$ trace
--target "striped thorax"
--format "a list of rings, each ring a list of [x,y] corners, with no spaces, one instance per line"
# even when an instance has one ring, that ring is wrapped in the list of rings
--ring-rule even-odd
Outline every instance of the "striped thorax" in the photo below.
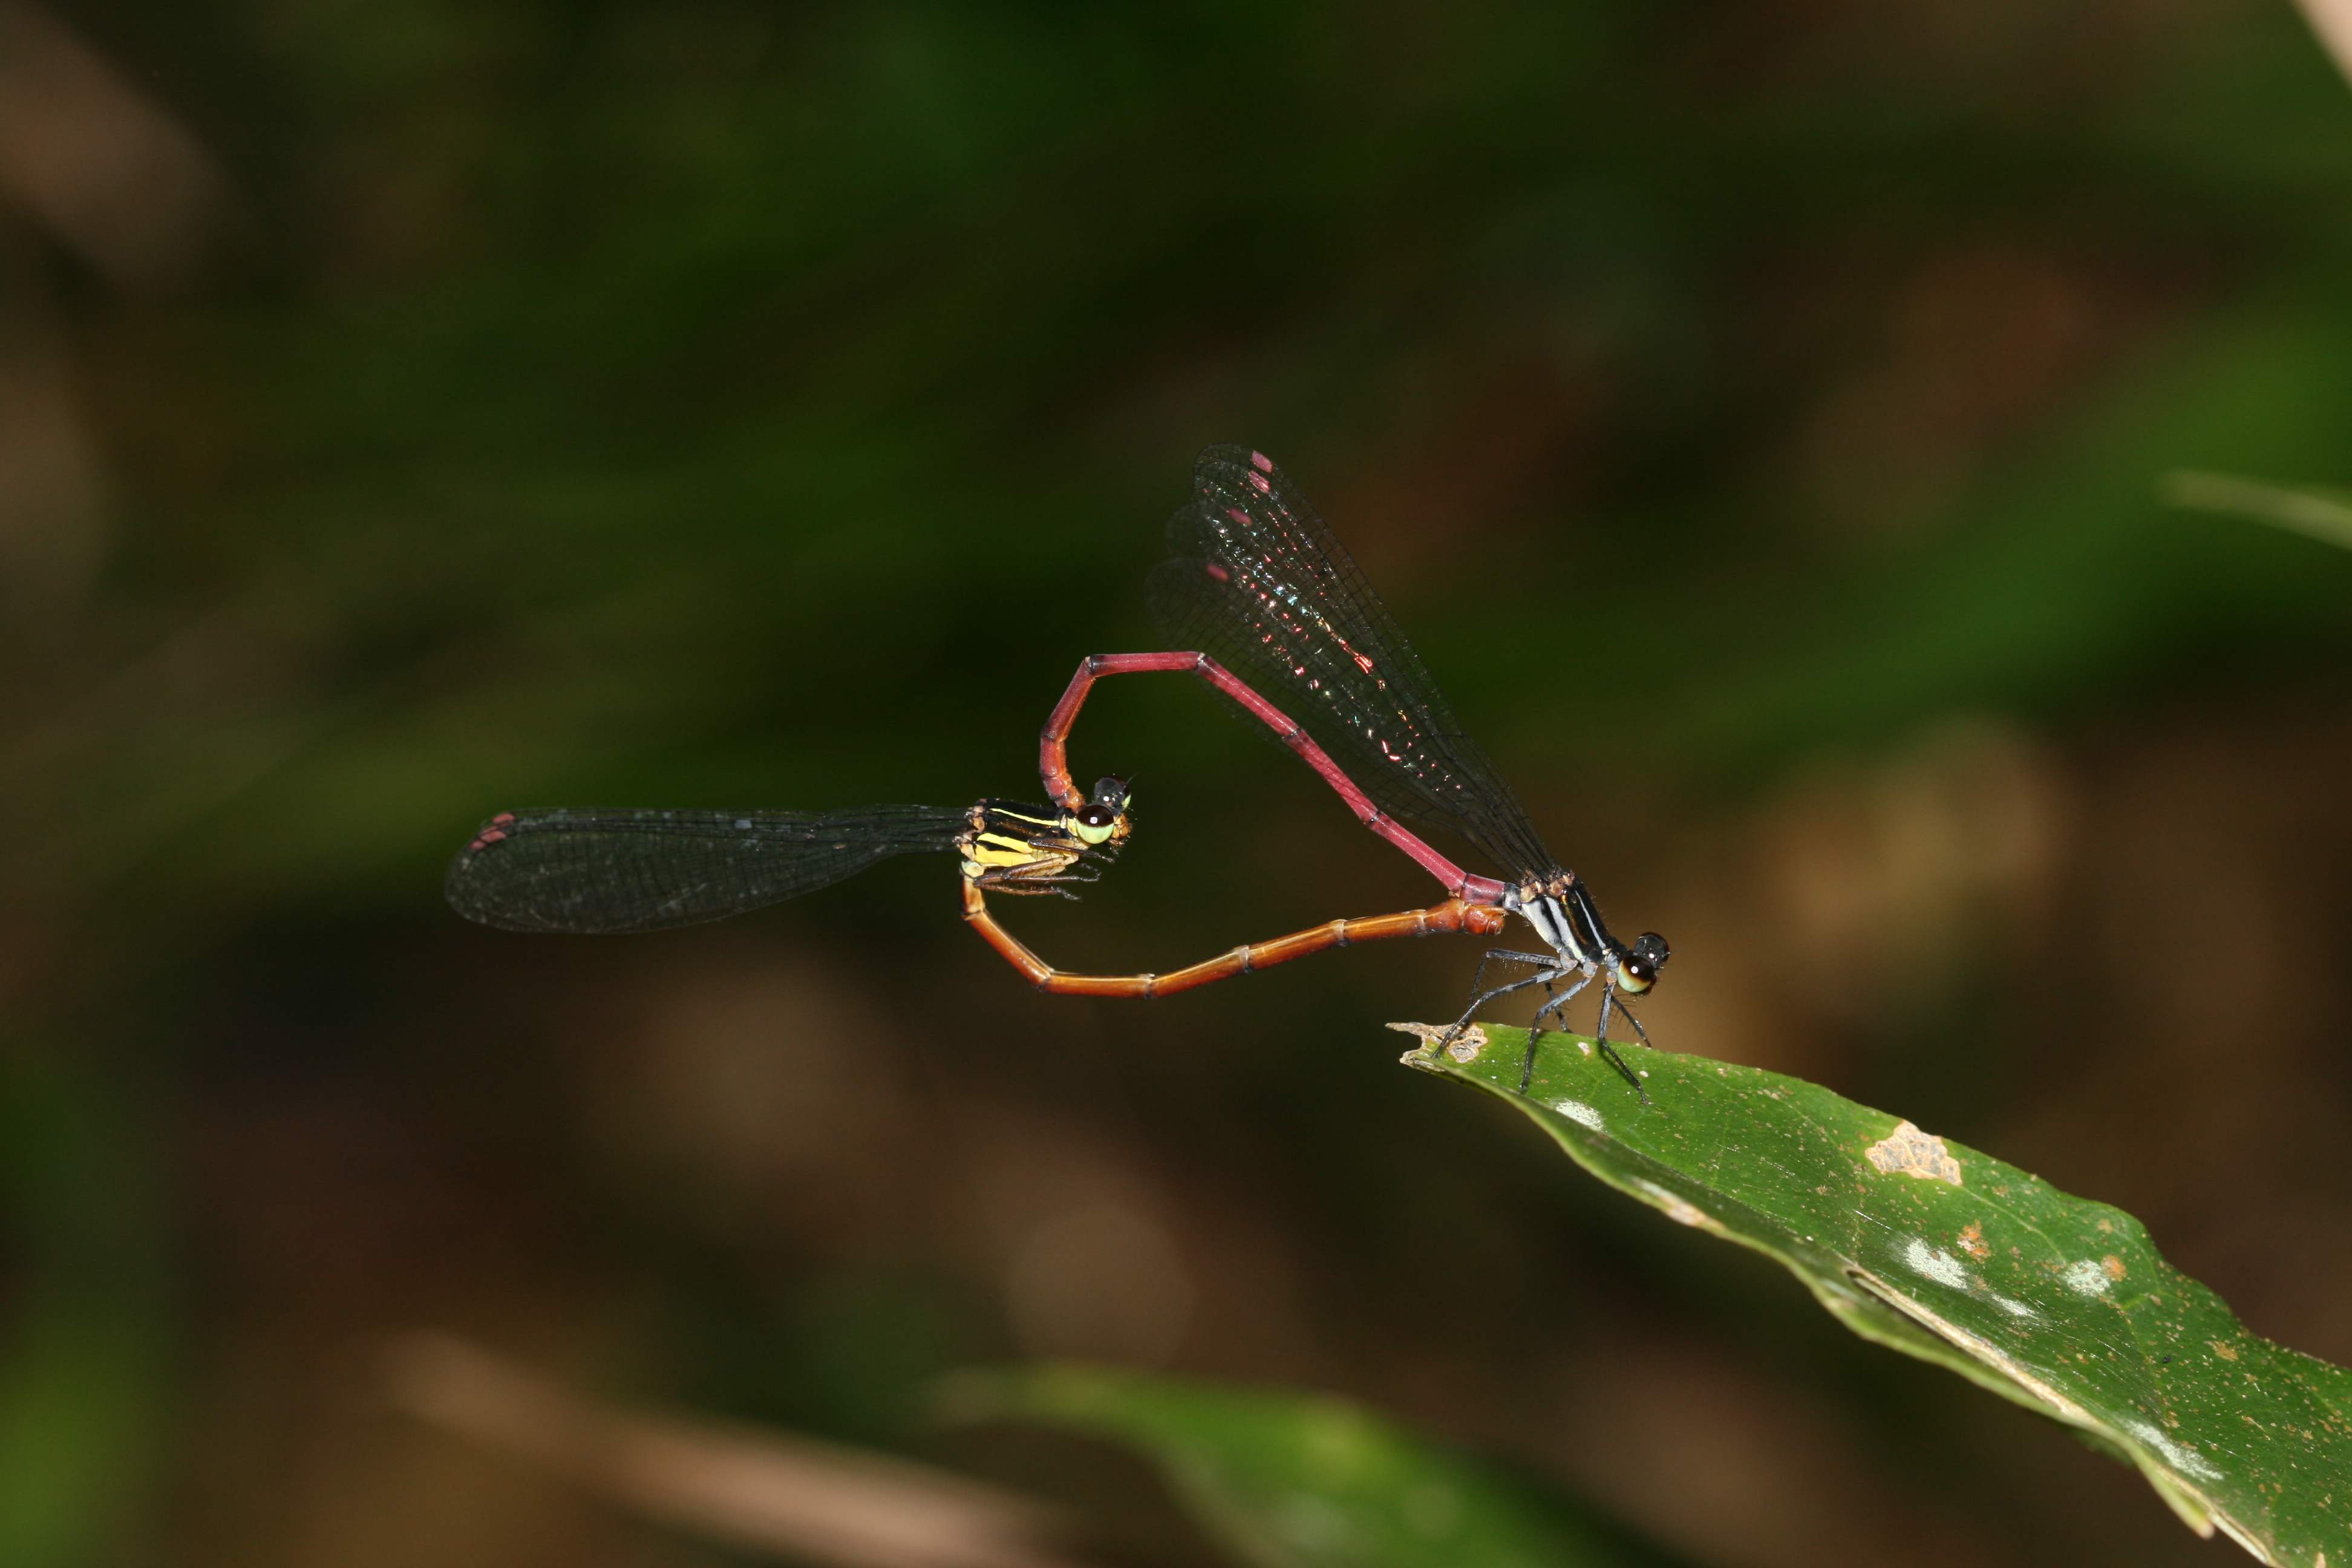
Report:
[[[968,828],[957,840],[964,879],[982,889],[1010,893],[1058,893],[1062,882],[1094,880],[1095,869],[1080,864],[1095,857],[1115,858],[1132,829],[1127,812],[1131,798],[1125,781],[1114,775],[1098,780],[1092,796],[1076,810],[992,799],[980,801],[971,810]]]

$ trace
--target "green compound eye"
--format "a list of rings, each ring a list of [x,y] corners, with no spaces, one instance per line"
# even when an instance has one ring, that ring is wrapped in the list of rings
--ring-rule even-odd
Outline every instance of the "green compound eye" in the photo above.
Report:
[[[1080,808],[1070,816],[1070,830],[1081,842],[1091,845],[1103,843],[1113,835],[1118,825],[1120,815],[1116,808],[1096,802]]]

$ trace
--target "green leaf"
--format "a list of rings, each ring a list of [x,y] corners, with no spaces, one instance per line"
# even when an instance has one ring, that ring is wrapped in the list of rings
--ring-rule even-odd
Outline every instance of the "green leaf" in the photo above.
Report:
[[[1047,1423],[1119,1440],[1151,1459],[1179,1499],[1220,1544],[1255,1568],[1631,1568],[1675,1563],[1547,1489],[1493,1469],[1333,1397],[1227,1387],[1102,1368],[1063,1365],[960,1378],[953,1401],[963,1412]]]
[[[1627,1057],[1643,1076],[1649,1104],[1580,1037],[1547,1033],[1528,1093],[1517,1093],[1527,1032],[1484,1026],[1433,1055],[1441,1029],[1398,1024],[1424,1041],[1402,1061],[1504,1098],[1538,1124],[1586,1171],[1679,1221],[1766,1253],[1795,1273],[1832,1313],[1860,1335],[1941,1365],[2066,1425],[2137,1468],[2190,1527],[2209,1536],[2217,1527],[2267,1563],[2352,1563],[2352,1373],[2253,1336],[2212,1292],[2168,1266],[2131,1215],[2060,1192],[2023,1171],[1806,1082],[1758,1069],[1636,1047]]]

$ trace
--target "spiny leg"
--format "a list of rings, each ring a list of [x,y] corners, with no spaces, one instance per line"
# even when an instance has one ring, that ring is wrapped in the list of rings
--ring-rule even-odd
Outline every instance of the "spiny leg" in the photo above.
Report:
[[[1478,968],[1474,973],[1474,998],[1463,1016],[1444,1035],[1433,1048],[1441,1051],[1449,1047],[1466,1026],[1478,1008],[1494,998],[1541,982],[1547,973],[1554,978],[1564,972],[1555,956],[1520,953],[1504,950],[1487,950],[1483,955]],[[1531,965],[1544,973],[1479,994],[1478,987],[1487,963],[1497,960]]]
[[[1554,959],[1536,960],[1526,955],[1504,954],[1502,956],[1529,963],[1540,963],[1541,970],[1538,973],[1486,990],[1475,995],[1454,1027],[1458,1029],[1466,1026],[1478,1009],[1493,1000],[1549,981],[1556,982],[1569,971]]]
[[[1594,974],[1589,970],[1564,995],[1553,995],[1549,984],[1546,986],[1548,998],[1545,1004],[1538,1009],[1530,1025],[1527,1053],[1523,1067],[1519,1093],[1526,1094],[1530,1082],[1539,1037],[1543,1031],[1542,1019],[1547,1013],[1557,1015],[1559,1027],[1566,1033],[1564,1008],[1591,983]]]
[[[1645,1048],[1656,1049],[1648,1038],[1646,1031],[1636,1016],[1620,999],[1616,1004],[1616,1011],[1633,1026]],[[1645,1093],[1642,1097],[1646,1103]]]
[[[1538,1022],[1545,1013],[1555,1013],[1559,1016],[1559,1027],[1566,1031],[1564,1010],[1593,981],[1594,973],[1589,970],[1570,990],[1546,1004],[1536,1016]]]
[[[1528,1091],[1537,1057],[1538,1040],[1543,1030],[1541,1021],[1545,1012],[1558,1006],[1558,999],[1554,994],[1552,983],[1547,980],[1544,987],[1547,994],[1546,1003],[1537,1010],[1528,1030],[1518,1091],[1523,1097]]]
[[[1450,1045],[1470,1023],[1478,1009],[1496,998],[1538,984],[1557,980],[1567,972],[1565,967],[1548,960],[1547,966],[1542,973],[1488,990],[1474,997],[1463,1015],[1440,1040],[1437,1048],[1442,1049]]]
[[[1612,1065],[1636,1090],[1640,1104],[1649,1104],[1645,1089],[1636,1073],[1607,1040],[1607,1032],[1612,1007],[1622,1013],[1623,1007],[1616,1002],[1614,984],[1604,988],[1596,1037],[1596,1047]],[[1633,1016],[1627,1012],[1629,1021]],[[1641,1027],[1636,1020],[1637,1032]]]
[[[1554,969],[1559,965],[1556,955],[1535,955],[1497,949],[1485,951],[1474,974],[1472,989],[1475,994],[1482,985],[1485,970],[1490,963],[1499,961],[1521,963],[1542,969]]]

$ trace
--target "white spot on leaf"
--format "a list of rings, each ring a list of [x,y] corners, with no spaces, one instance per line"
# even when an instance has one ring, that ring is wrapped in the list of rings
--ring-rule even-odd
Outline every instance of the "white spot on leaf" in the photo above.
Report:
[[[1603,1132],[1607,1131],[1601,1113],[1590,1105],[1571,1100],[1564,1100],[1554,1103],[1553,1110],[1597,1132]]]
[[[2034,1319],[2040,1315],[2032,1306],[1990,1290],[1970,1272],[1962,1259],[1948,1250],[1929,1247],[1923,1239],[1912,1238],[1904,1244],[1901,1255],[1905,1263],[1916,1272],[1937,1282],[1988,1300],[2011,1316],[2021,1319]]]
[[[1924,1241],[1915,1238],[1906,1243],[1902,1255],[1906,1265],[1920,1275],[1954,1289],[1965,1290],[1971,1286],[1968,1271],[1957,1258],[1941,1248],[1930,1248]]]
[[[2196,1454],[2178,1445],[2151,1425],[2136,1422],[2122,1422],[2123,1429],[2161,1455],[2174,1468],[2203,1479],[2217,1480],[2223,1479],[2223,1473]]]
[[[2070,1289],[2085,1297],[2095,1297],[2105,1293],[2112,1283],[2098,1261],[2084,1259],[2070,1264],[2062,1273],[2062,1279]]]

